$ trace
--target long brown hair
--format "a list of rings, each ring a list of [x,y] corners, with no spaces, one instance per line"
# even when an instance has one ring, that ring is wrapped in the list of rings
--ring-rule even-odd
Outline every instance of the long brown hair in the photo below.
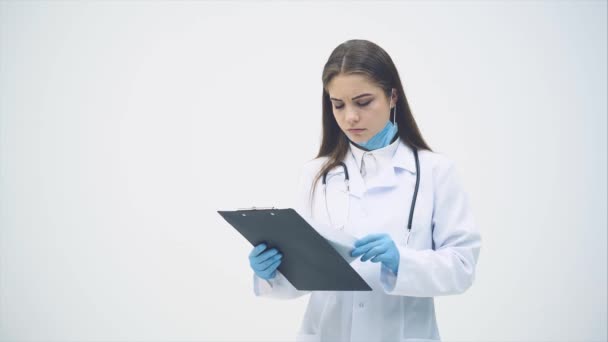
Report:
[[[364,75],[383,90],[388,100],[391,96],[392,88],[396,88],[398,97],[396,113],[399,138],[410,147],[432,151],[424,140],[414,119],[408,104],[398,72],[391,58],[386,51],[374,43],[366,40],[354,39],[342,43],[334,49],[324,67],[322,75],[323,90],[322,97],[322,142],[316,158],[328,156],[329,157],[315,177],[311,187],[311,203],[314,196],[314,190],[317,183],[324,173],[337,166],[344,159],[349,147],[349,141],[338,125],[333,114],[332,105],[327,90],[327,86],[334,77],[340,74],[357,74]]]

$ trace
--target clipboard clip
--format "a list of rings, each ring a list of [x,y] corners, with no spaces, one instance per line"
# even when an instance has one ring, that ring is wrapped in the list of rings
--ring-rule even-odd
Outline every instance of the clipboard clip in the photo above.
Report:
[[[244,208],[239,208],[236,210],[278,210],[278,208],[272,207],[258,207],[252,206],[254,207]]]

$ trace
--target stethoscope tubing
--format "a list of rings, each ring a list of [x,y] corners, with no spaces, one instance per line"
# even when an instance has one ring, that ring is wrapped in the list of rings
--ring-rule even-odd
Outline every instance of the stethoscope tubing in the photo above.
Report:
[[[416,180],[408,221],[408,225],[407,227],[408,231],[406,245],[409,241],[409,237],[411,232],[412,223],[420,180],[420,166],[417,148],[413,148],[414,158],[415,156],[416,172]],[[339,162],[338,166],[339,165],[343,168],[345,177],[345,182],[347,190],[347,216],[349,211],[350,193],[349,182],[350,180],[348,170],[344,162]],[[327,201],[326,190],[327,186],[326,179],[328,174],[327,170],[323,175],[322,182],[324,194],[326,210],[331,222]]]

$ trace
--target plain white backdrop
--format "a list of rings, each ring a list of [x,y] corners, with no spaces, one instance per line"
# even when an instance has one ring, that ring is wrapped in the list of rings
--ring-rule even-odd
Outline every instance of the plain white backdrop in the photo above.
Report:
[[[372,40],[389,52],[398,69],[414,116],[431,148],[454,159],[469,194],[483,239],[475,284],[463,295],[435,298],[440,332],[444,341],[606,341],[607,330],[607,1],[546,1],[315,2],[99,1],[0,1],[0,341],[274,341],[294,339],[308,298],[283,301],[254,297],[248,258],[251,246],[215,211],[248,206],[292,206],[300,166],[317,154],[321,134],[321,70],[333,48],[352,38]]]

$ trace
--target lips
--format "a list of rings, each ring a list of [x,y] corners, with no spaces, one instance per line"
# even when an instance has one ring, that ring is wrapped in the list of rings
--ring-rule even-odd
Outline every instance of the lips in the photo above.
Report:
[[[349,133],[357,136],[362,135],[365,131],[365,129],[348,129],[348,131]]]

